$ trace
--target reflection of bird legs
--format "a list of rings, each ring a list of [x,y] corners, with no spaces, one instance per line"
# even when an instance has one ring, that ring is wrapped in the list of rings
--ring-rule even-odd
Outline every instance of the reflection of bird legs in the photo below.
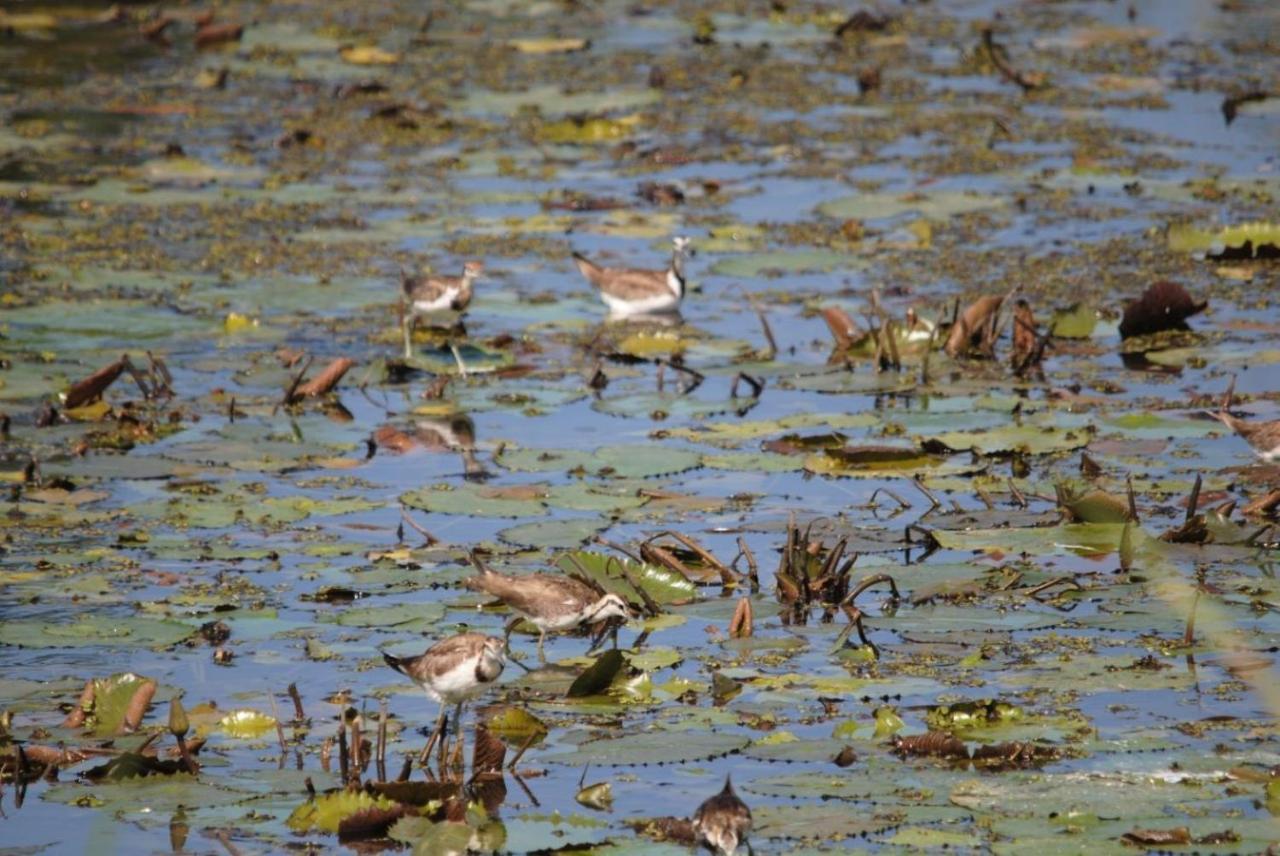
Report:
[[[431,752],[437,741],[441,739],[443,730],[446,726],[446,705],[442,702],[439,716],[435,727],[429,738],[427,743],[419,757],[418,762],[419,766],[428,766]]]
[[[465,773],[465,755],[464,748],[465,734],[462,725],[462,702],[459,702],[455,709],[454,729],[455,733],[455,745],[449,763],[449,769],[462,769]]]

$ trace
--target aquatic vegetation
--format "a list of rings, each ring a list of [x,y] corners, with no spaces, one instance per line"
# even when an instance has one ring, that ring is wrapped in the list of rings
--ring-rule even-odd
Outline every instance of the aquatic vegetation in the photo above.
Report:
[[[991,23],[943,0],[874,12],[795,3],[549,4],[313,4],[91,10],[42,5],[0,12],[0,648],[0,837],[14,850],[76,851],[97,835],[128,851],[412,847],[423,852],[685,853],[722,820],[748,817],[754,853],[895,849],[1261,852],[1277,840],[1277,479],[1268,432],[1277,423],[1274,139],[1275,13],[1264,4],[1193,2],[1185,15],[1111,3],[1007,4]],[[436,709],[383,661],[468,632],[500,637],[511,622],[506,667],[444,732],[455,758],[420,759]],[[547,664],[534,664],[534,626],[465,584],[473,548],[505,573],[566,576],[625,607],[547,635]],[[573,265],[573,253],[665,289],[673,237],[681,237],[679,313],[617,322]],[[411,297],[431,318],[403,315],[406,274]],[[484,269],[474,292],[447,276]]]

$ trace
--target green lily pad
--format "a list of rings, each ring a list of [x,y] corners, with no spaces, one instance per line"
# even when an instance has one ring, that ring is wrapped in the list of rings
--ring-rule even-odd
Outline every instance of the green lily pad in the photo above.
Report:
[[[721,732],[670,731],[660,730],[637,732],[614,738],[604,738],[587,742],[570,751],[541,755],[539,761],[579,767],[588,764],[595,766],[626,766],[646,764],[684,763],[715,758],[740,750],[751,742],[749,737]]]
[[[685,603],[697,598],[697,590],[693,582],[674,571],[647,563],[639,564],[629,559],[601,553],[585,551],[576,551],[561,555],[556,561],[556,566],[566,573],[584,573],[606,590],[615,592],[635,605],[644,602],[632,584],[640,588],[659,605]]]
[[[0,623],[0,644],[32,648],[85,647],[153,648],[169,647],[190,637],[196,631],[193,627],[178,622],[129,616],[117,617],[96,613],[80,616],[73,622],[59,623],[30,620],[10,620]]]

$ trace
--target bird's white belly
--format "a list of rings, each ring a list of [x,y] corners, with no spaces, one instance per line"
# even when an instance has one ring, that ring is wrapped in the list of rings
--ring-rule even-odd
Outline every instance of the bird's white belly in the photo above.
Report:
[[[459,293],[459,289],[454,289],[446,292],[442,295],[434,300],[429,301],[425,300],[415,300],[412,305],[415,312],[420,313],[432,313],[444,311],[452,309],[453,303]]]
[[[521,613],[528,620],[541,630],[549,632],[559,631],[573,628],[579,625],[583,618],[583,610],[550,616],[536,616]]]
[[[476,681],[476,672],[477,660],[473,658],[468,660],[451,670],[437,677],[423,687],[429,697],[438,702],[455,703],[477,694],[485,685]]]
[[[679,307],[680,299],[675,294],[668,292],[633,301],[620,298],[602,292],[602,298],[610,310],[611,315],[618,317],[626,317],[647,314],[659,314],[673,311]]]

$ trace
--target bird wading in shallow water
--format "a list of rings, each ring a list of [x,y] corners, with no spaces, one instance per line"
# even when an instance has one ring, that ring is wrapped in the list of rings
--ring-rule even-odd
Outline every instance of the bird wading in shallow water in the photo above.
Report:
[[[1253,422],[1241,419],[1230,414],[1229,410],[1233,397],[1235,381],[1234,377],[1218,411],[1206,411],[1246,441],[1265,462],[1274,463],[1280,460],[1280,420]]]
[[[424,691],[430,699],[440,704],[440,713],[435,727],[419,759],[419,764],[425,764],[437,740],[441,740],[441,760],[445,756],[443,739],[448,704],[455,705],[454,726],[457,737],[456,759],[462,757],[462,741],[461,716],[463,703],[497,680],[503,671],[506,658],[506,641],[501,638],[471,632],[453,636],[438,642],[419,655],[411,657],[399,657],[383,652],[383,657],[389,666],[408,677]]]
[[[603,592],[574,577],[543,573],[516,575],[503,574],[488,568],[474,552],[470,558],[478,573],[464,581],[467,587],[499,599],[516,613],[516,617],[509,621],[505,631],[507,639],[522,617],[533,624],[539,631],[538,654],[540,661],[545,662],[544,643],[547,632],[568,630],[610,619],[631,617],[631,608],[618,594]]]
[[[468,261],[464,264],[462,276],[402,276],[402,330],[405,360],[412,356],[412,333],[418,318],[422,316],[435,316],[442,317],[463,312],[471,302],[474,283],[483,276],[484,266],[481,261]],[[455,345],[450,341],[450,347],[464,375],[465,367]]]
[[[692,823],[700,842],[708,849],[720,856],[733,856],[743,846],[749,855],[751,849],[746,840],[752,825],[752,816],[749,808],[734,792],[730,779],[727,775],[724,786],[718,794],[709,798],[700,805],[693,816]]]
[[[664,270],[651,270],[601,267],[575,251],[573,258],[581,274],[599,290],[601,297],[610,310],[610,317],[619,318],[674,313],[678,311],[686,289],[684,263],[687,256],[692,254],[691,241],[688,237],[678,236],[673,239],[673,248],[670,265]]]

